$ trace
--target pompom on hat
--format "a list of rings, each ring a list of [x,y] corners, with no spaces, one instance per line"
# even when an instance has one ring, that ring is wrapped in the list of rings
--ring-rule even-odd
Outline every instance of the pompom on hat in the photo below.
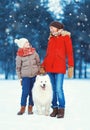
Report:
[[[57,21],[52,21],[54,22],[51,22],[49,26],[52,26],[57,28],[58,29],[63,29],[64,27],[65,26],[61,23]]]
[[[15,39],[14,41],[17,45],[19,48],[23,48],[26,42],[27,42],[29,41],[25,38],[21,38],[19,39]]]

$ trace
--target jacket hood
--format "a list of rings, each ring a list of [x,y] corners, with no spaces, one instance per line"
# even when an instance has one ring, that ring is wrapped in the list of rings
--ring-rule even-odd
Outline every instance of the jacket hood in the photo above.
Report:
[[[50,35],[48,39],[48,41],[51,37],[56,36],[62,35],[63,36],[67,36],[65,35],[71,36],[71,33],[68,31],[61,29],[59,30],[57,30],[59,31],[52,35],[50,32]]]
[[[61,35],[64,36],[68,35],[71,36],[71,33],[69,31],[63,30],[62,29]]]

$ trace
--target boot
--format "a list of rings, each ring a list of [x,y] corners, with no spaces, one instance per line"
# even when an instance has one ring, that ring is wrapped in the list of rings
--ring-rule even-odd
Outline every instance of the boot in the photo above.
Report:
[[[53,108],[53,112],[49,115],[52,117],[56,117],[56,116],[58,113],[58,108]]]
[[[17,115],[22,115],[25,111],[25,106],[21,106],[21,108],[19,112],[18,111]]]
[[[33,108],[34,107],[30,105],[29,107],[28,105],[28,114],[33,114],[32,110]]]
[[[62,108],[63,109],[58,109],[58,111],[57,118],[64,118],[64,109]]]

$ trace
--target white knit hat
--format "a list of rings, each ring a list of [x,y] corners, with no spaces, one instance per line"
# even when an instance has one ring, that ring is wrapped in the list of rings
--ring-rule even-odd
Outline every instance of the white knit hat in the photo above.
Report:
[[[23,48],[23,46],[24,46],[26,42],[27,42],[29,41],[25,38],[21,38],[19,39],[15,39],[14,41],[17,45],[19,48]]]

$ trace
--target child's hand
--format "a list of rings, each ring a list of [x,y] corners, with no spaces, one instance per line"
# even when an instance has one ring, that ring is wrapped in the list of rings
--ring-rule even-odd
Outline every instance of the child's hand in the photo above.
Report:
[[[22,79],[20,79],[20,84],[22,87]]]

